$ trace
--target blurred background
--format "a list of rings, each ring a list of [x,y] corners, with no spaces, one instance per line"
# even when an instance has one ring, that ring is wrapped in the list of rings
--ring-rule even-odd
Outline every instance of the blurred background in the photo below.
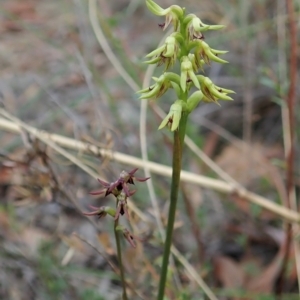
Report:
[[[0,298],[5,300],[60,299],[107,300],[120,299],[122,289],[119,281],[112,219],[85,218],[81,211],[89,211],[89,206],[114,205],[114,199],[90,196],[88,192],[101,188],[94,177],[98,176],[108,181],[115,181],[123,169],[129,171],[137,166],[130,158],[141,158],[141,142],[146,147],[149,160],[167,166],[171,166],[172,135],[165,130],[157,131],[160,122],[157,107],[167,112],[175,94],[169,92],[157,101],[149,100],[145,118],[141,114],[141,103],[136,94],[137,89],[151,84],[150,78],[162,72],[162,68],[150,69],[143,63],[145,55],[157,47],[166,35],[158,25],[165,21],[151,14],[142,0],[55,0],[0,0],[0,85],[1,109],[0,124],[1,146],[0,185]],[[204,23],[226,25],[225,30],[206,32],[205,40],[212,48],[229,51],[224,57],[230,64],[222,65],[213,63],[203,71],[218,85],[235,91],[234,102],[217,104],[201,104],[191,116],[186,133],[199,149],[192,151],[186,146],[183,165],[184,170],[224,181],[230,186],[240,185],[272,202],[286,206],[299,195],[299,85],[295,91],[297,101],[294,107],[295,162],[288,164],[285,156],[289,143],[290,126],[286,100],[291,98],[291,83],[297,79],[290,72],[290,61],[299,57],[299,42],[290,56],[291,35],[299,39],[290,26],[287,2],[293,5],[294,24],[299,29],[299,1],[241,0],[189,0],[183,1],[159,0],[159,4],[164,7],[174,4],[182,5],[201,18]],[[227,194],[188,181],[182,183],[173,242],[178,251],[172,265],[166,294],[169,299],[208,299],[197,278],[203,278],[217,299],[275,299],[275,294],[281,294],[283,299],[299,299],[297,268],[299,227],[289,227],[281,216],[233,193]],[[131,231],[144,240],[134,249],[124,242],[123,252],[130,299],[155,299],[162,253],[162,240],[155,217],[159,213],[162,224],[166,224],[170,178],[154,171],[151,175],[152,191],[146,184],[136,183],[137,193],[130,199],[139,210],[131,210]],[[18,119],[36,128],[128,155],[124,164],[116,157],[106,157],[103,153],[73,148],[60,151],[38,139],[24,127],[20,131]],[[288,195],[286,186],[292,177],[294,197]],[[192,276],[188,270],[192,266],[197,276]],[[136,176],[145,177],[141,167]]]

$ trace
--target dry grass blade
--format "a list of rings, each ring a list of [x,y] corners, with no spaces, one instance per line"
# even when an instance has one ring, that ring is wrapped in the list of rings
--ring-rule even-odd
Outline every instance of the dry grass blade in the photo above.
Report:
[[[196,281],[201,288],[209,298],[211,300],[217,300],[216,296],[213,293],[203,280],[198,274],[195,270],[188,262],[182,254],[174,247],[172,247],[171,250],[174,255],[175,255],[180,262],[186,269],[188,273],[189,277],[190,277]]]

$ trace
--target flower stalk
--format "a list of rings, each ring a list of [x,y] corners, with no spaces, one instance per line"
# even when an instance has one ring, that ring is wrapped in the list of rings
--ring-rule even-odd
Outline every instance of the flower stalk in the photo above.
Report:
[[[129,215],[127,205],[127,199],[132,196],[135,192],[135,190],[130,190],[128,185],[134,185],[134,181],[143,182],[150,178],[139,178],[134,175],[138,169],[136,168],[129,172],[123,171],[120,174],[118,179],[112,182],[108,182],[98,179],[98,182],[105,188],[95,191],[89,193],[92,195],[104,195],[105,197],[111,194],[115,197],[116,201],[116,209],[106,206],[97,207],[91,206],[92,211],[83,213],[84,215],[89,216],[96,216],[100,219],[105,217],[108,215],[114,219],[114,232],[117,250],[117,254],[119,265],[121,282],[123,291],[122,294],[122,300],[128,300],[126,289],[125,270],[122,261],[122,252],[120,238],[120,232],[122,232],[124,237],[129,243],[132,247],[136,248],[135,240],[142,241],[129,232],[130,231],[119,224],[119,219],[124,215],[129,221]]]
[[[117,218],[114,223],[114,232],[117,250],[117,254],[119,265],[120,271],[120,275],[123,292],[122,295],[122,300],[128,300],[126,289],[126,285],[124,267],[122,261],[122,252],[121,248],[120,237],[118,229],[118,224],[119,220]]]
[[[160,276],[160,279],[158,291],[158,295],[157,299],[164,299],[165,282],[166,283],[170,253],[172,242],[173,231],[175,219],[177,203],[179,191],[180,180],[180,176],[182,164],[182,157],[186,127],[188,117],[188,113],[184,113],[180,119],[179,130],[174,131],[174,137],[172,169],[172,180],[171,185],[170,204],[168,216],[168,220],[166,232],[166,238],[164,246],[163,259]]]

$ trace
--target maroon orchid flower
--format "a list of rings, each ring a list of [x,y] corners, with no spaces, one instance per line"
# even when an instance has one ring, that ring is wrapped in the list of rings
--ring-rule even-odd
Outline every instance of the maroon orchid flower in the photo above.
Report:
[[[101,207],[99,208],[91,206],[91,208],[94,210],[91,212],[84,213],[84,215],[91,216],[95,215],[101,218],[106,216],[107,213],[114,217],[115,221],[121,216],[124,215],[129,220],[129,216],[127,204],[127,198],[132,196],[136,192],[130,190],[128,185],[130,184],[134,185],[134,181],[144,182],[151,177],[143,178],[135,177],[134,173],[135,174],[138,169],[137,167],[129,172],[123,171],[120,173],[119,177],[116,181],[112,182],[107,182],[102,180],[98,178],[98,182],[103,186],[103,189],[95,191],[90,192],[91,195],[99,195],[104,194],[105,198],[107,195],[112,194],[117,198],[116,211],[108,207]]]
[[[134,176],[134,173],[139,169],[137,168],[136,168],[129,172],[124,171],[122,171],[118,180],[119,184],[122,185],[122,188],[125,192],[128,197],[130,197],[130,192],[128,187],[126,183],[135,185],[134,184],[134,180],[141,182],[143,182],[149,179],[151,177],[143,178],[139,178]]]
[[[136,168],[129,172],[123,171],[120,174],[119,178],[114,182],[109,183],[98,178],[98,182],[103,185],[104,189],[92,192],[89,193],[92,195],[96,195],[105,194],[105,197],[110,194],[112,194],[117,197],[121,192],[123,189],[128,198],[132,195],[126,183],[130,184],[134,184],[134,180],[141,182],[143,182],[149,179],[151,177],[143,178],[139,178],[134,176],[134,173],[139,169],[137,168]]]
[[[150,179],[150,177],[142,178],[135,177],[134,174],[138,169],[139,168],[136,168],[129,172],[123,171],[122,171],[120,175],[120,178],[123,178],[124,182],[131,184],[134,184],[134,180],[141,182],[143,182],[149,179]]]
[[[105,194],[105,197],[109,195],[109,194],[113,194],[114,196],[118,196],[118,195],[122,189],[122,186],[117,183],[117,181],[115,182],[110,183],[102,180],[98,178],[98,182],[104,186],[104,189],[99,190],[91,192],[89,193],[92,195],[98,195]]]

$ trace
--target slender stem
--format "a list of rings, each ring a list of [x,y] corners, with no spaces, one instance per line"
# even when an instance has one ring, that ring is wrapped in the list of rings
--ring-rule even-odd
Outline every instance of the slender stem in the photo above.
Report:
[[[124,269],[122,261],[122,256],[119,232],[117,231],[118,221],[117,219],[114,224],[114,231],[116,243],[117,249],[117,253],[119,264],[121,281],[123,289],[123,291],[122,300],[128,300],[127,294],[126,291],[126,284],[125,280]]]
[[[179,130],[176,130],[174,134],[173,156],[173,160],[172,167],[173,167],[171,188],[170,203],[167,228],[166,233],[166,238],[164,246],[163,260],[160,278],[159,288],[157,300],[163,300],[166,282],[169,260],[170,251],[172,242],[172,237],[175,218],[176,208],[178,196],[179,189],[181,168],[182,156],[182,151],[184,140],[187,119],[188,115],[184,112],[180,121]]]
[[[284,130],[284,135],[286,135],[285,151],[286,157],[286,171],[287,203],[287,208],[297,210],[297,204],[295,196],[294,182],[295,148],[295,116],[296,94],[297,68],[297,31],[296,22],[294,14],[294,5],[292,0],[286,0],[287,11],[289,18],[290,55],[290,84],[288,93],[286,97],[287,107],[287,120],[288,126],[287,130]],[[286,231],[286,236],[284,248],[285,251],[281,268],[278,278],[278,296],[282,295],[284,285],[287,279],[285,278],[290,258],[290,250],[292,246],[292,230],[296,230],[299,228],[291,224],[287,224]],[[299,283],[299,262],[298,253],[299,249],[296,244],[294,246],[298,281]]]

